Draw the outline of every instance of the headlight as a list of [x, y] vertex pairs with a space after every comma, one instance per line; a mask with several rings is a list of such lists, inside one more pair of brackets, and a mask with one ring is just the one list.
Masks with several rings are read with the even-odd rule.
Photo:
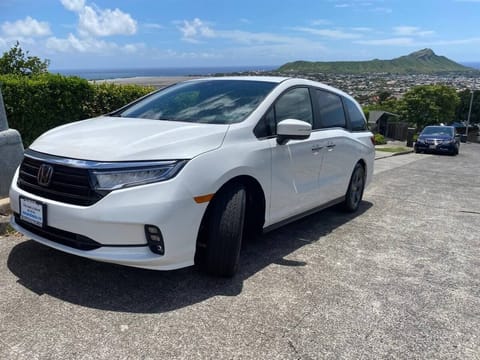
[[92, 180], [95, 190], [105, 190], [109, 191], [127, 187], [136, 186], [156, 182], [167, 180], [175, 176], [187, 162], [186, 160], [177, 160], [173, 161], [163, 161], [155, 162], [154, 164], [150, 163], [146, 166], [141, 163], [135, 164], [130, 163], [125, 167], [121, 168], [122, 164], [119, 164], [119, 168], [114, 169], [110, 168], [106, 169], [100, 169], [91, 171]]

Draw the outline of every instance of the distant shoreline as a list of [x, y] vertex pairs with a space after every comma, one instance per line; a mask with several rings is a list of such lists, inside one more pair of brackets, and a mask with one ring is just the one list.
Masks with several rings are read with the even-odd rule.
[[104, 83], [111, 83], [119, 85], [132, 85], [151, 86], [157, 88], [163, 88], [179, 82], [198, 78], [201, 76], [137, 76], [139, 77], [120, 78], [97, 80], [89, 80], [90, 83], [95, 83], [99, 84]]

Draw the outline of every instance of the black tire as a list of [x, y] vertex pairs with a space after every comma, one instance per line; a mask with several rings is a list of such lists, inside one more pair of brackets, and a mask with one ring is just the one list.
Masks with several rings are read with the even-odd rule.
[[206, 228], [207, 241], [200, 264], [201, 268], [206, 272], [212, 275], [226, 277], [230, 277], [234, 275], [238, 268], [241, 247], [244, 227], [246, 198], [245, 186], [238, 184], [228, 186], [215, 196], [207, 218], [207, 230]]
[[360, 163], [357, 163], [353, 171], [349, 184], [343, 205], [343, 209], [348, 212], [355, 212], [358, 208], [362, 199], [365, 185], [365, 171], [363, 167]]

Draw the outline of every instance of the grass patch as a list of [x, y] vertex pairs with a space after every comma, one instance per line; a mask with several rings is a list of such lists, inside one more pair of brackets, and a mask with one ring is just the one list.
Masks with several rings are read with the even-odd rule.
[[6, 229], [5, 234], [8, 236], [13, 235], [17, 235], [19, 234], [9, 223], [6, 227]]
[[378, 151], [395, 153], [400, 152], [410, 151], [413, 149], [406, 147], [380, 147], [375, 149]]

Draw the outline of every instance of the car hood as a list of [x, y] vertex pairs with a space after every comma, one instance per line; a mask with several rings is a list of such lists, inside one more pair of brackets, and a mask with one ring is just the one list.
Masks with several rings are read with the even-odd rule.
[[167, 160], [174, 159], [190, 159], [202, 153], [218, 148], [222, 143], [229, 125], [204, 124], [131, 118], [107, 117], [101, 117], [63, 125], [53, 129], [40, 136], [29, 148], [39, 152], [63, 157], [86, 160], [105, 161]]

